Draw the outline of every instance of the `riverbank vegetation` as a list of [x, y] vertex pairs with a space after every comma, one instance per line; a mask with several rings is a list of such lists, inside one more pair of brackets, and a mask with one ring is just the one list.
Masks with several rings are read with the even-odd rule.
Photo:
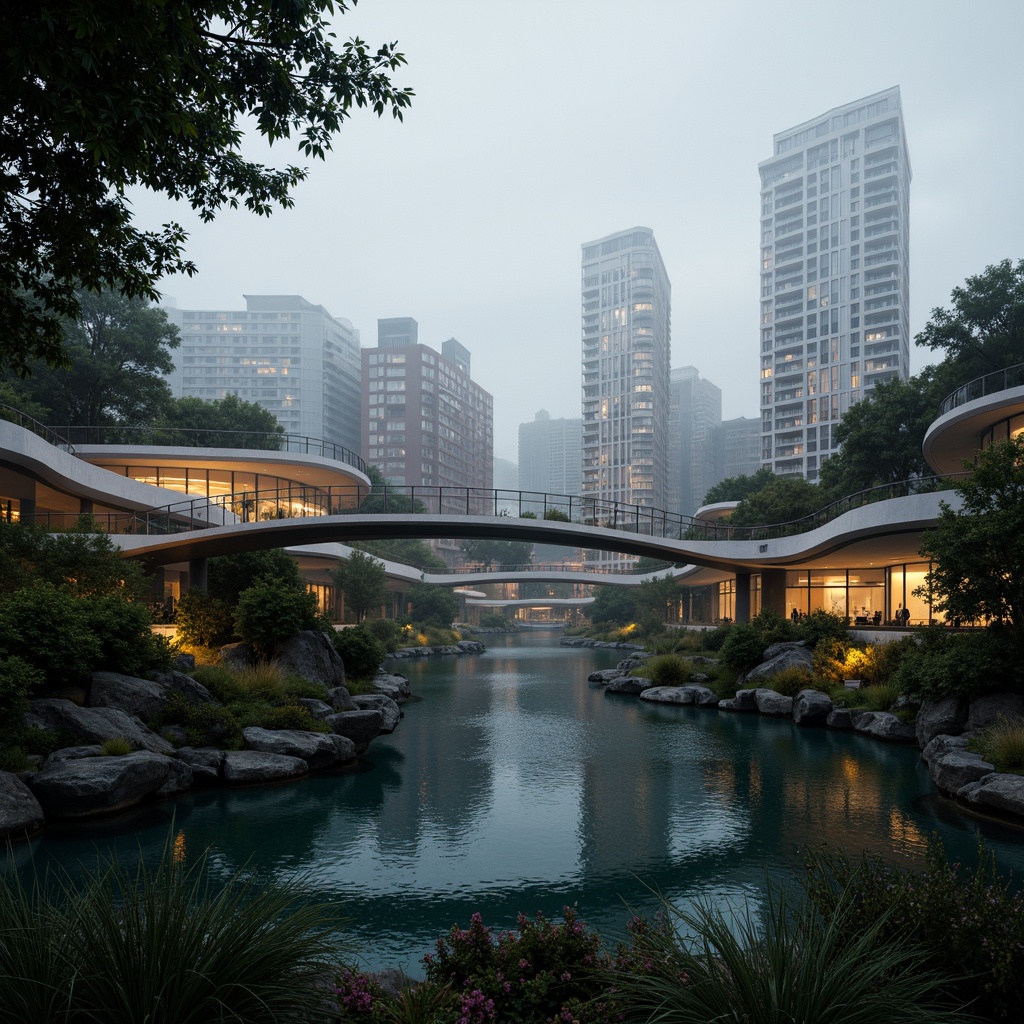
[[339, 908], [311, 899], [300, 880], [266, 880], [247, 870], [215, 879], [204, 854], [192, 859], [183, 832], [172, 829], [160, 863], [153, 867], [101, 863], [76, 883], [64, 874], [26, 885], [13, 871], [0, 879], [0, 1024], [157, 1021], [170, 1024], [229, 1019], [237, 1024], [281, 1022], [371, 1024], [551, 1024], [674, 1021], [695, 1023], [721, 1021], [827, 1023], [1017, 1021], [1024, 1012], [1024, 898], [996, 872], [990, 855], [980, 846], [976, 865], [949, 864], [936, 839], [922, 868], [889, 868], [877, 858], [809, 851], [805, 872], [788, 887], [769, 889], [765, 899], [726, 910], [699, 900], [688, 909], [664, 903], [654, 919], [632, 918], [618, 937], [598, 935], [569, 907], [557, 918], [520, 914], [514, 928], [494, 933], [478, 914], [438, 939], [435, 952], [422, 960], [423, 981], [368, 975], [354, 966], [358, 951], [345, 946]]

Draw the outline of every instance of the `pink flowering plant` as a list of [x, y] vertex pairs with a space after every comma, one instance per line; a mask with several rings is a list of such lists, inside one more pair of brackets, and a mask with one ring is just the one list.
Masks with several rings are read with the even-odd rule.
[[572, 908], [565, 907], [561, 921], [551, 921], [539, 912], [533, 920], [520, 913], [516, 929], [493, 936], [478, 913], [473, 915], [468, 928], [453, 927], [446, 938], [438, 940], [436, 953], [423, 959], [428, 980], [437, 984], [449, 984], [463, 992], [461, 1013], [452, 1024], [551, 1022], [562, 1024], [595, 1024], [609, 1020], [607, 1004], [594, 1001], [610, 985], [610, 960], [601, 950], [600, 936], [587, 928]]

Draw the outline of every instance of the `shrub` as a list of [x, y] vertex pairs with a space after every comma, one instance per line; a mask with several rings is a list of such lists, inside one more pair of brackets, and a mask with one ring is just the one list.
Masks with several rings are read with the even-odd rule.
[[570, 522], [569, 516], [561, 510], [556, 508], [549, 508], [544, 514], [543, 519], [549, 521], [566, 522]]
[[968, 744], [969, 749], [979, 753], [1000, 772], [1024, 774], [1024, 722], [1019, 719], [1009, 720], [1000, 715], [995, 724], [986, 729], [972, 739]]
[[225, 749], [240, 749], [242, 740], [241, 727], [236, 717], [229, 708], [222, 705], [208, 703], [192, 704], [179, 694], [172, 694], [158, 719], [157, 726], [176, 725], [184, 729], [189, 746], [217, 745]]
[[297, 881], [268, 881], [243, 870], [216, 885], [210, 879], [205, 855], [188, 868], [182, 836], [177, 843], [168, 842], [159, 865], [127, 871], [112, 861], [88, 872], [80, 888], [65, 874], [50, 874], [44, 884], [24, 885], [15, 871], [0, 877], [0, 977], [4, 977], [0, 1022], [68, 1024], [86, 1019], [121, 1024], [158, 1020], [163, 1024], [190, 1024], [201, 1021], [275, 1022], [301, 1020], [307, 1024], [328, 1024], [337, 1014], [325, 999], [322, 981], [337, 950], [337, 936], [329, 905], [312, 898]]
[[710, 630], [706, 630], [702, 631], [703, 648], [712, 652], [716, 652], [720, 651], [733, 627], [730, 625], [722, 625]]
[[132, 753], [135, 748], [131, 741], [124, 737], [112, 737], [104, 741], [101, 745], [101, 753], [105, 756], [123, 756]]
[[276, 644], [296, 636], [300, 631], [316, 628], [319, 623], [316, 598], [313, 593], [290, 582], [261, 577], [256, 583], [241, 592], [234, 614], [237, 634], [263, 657], [270, 657]]
[[[450, 985], [461, 990], [461, 1020], [542, 1021], [573, 1019], [572, 1010], [603, 987], [594, 980], [603, 964], [599, 935], [586, 929], [572, 908], [564, 908], [562, 923], [551, 922], [538, 913], [533, 920], [520, 913], [517, 932], [503, 932], [495, 941], [478, 913], [473, 915], [468, 929], [453, 927], [447, 937], [438, 940], [436, 955], [423, 958], [427, 980], [436, 985]], [[559, 1016], [568, 1009], [568, 1019]]]
[[847, 675], [846, 670], [846, 658], [851, 648], [849, 637], [833, 637], [825, 636], [818, 641], [814, 648], [812, 659], [813, 671], [818, 677], [833, 683], [842, 683], [845, 678], [854, 678]]
[[393, 619], [366, 619], [362, 624], [362, 628], [384, 644], [387, 651], [393, 651], [403, 644], [403, 631], [401, 625]]
[[506, 629], [513, 628], [513, 622], [500, 613], [486, 613], [481, 616], [479, 625], [483, 628], [494, 629]]
[[43, 672], [16, 656], [0, 656], [0, 731], [6, 724], [18, 721], [27, 709], [29, 693], [42, 687], [45, 678]]
[[805, 640], [810, 647], [814, 648], [825, 638], [840, 640], [848, 640], [849, 636], [847, 618], [834, 615], [823, 610], [819, 609], [800, 619], [795, 628], [795, 632], [798, 639]]
[[979, 844], [976, 867], [949, 863], [937, 837], [930, 838], [924, 870], [901, 869], [885, 866], [880, 858], [866, 856], [854, 861], [844, 853], [810, 855], [804, 884], [810, 898], [823, 914], [830, 914], [840, 901], [849, 903], [848, 935], [857, 935], [877, 924], [879, 939], [912, 941], [925, 951], [924, 968], [940, 973], [954, 996], [980, 1019], [990, 1021], [1018, 1021], [1024, 1018], [1024, 897], [1009, 880], [998, 875], [992, 855]]
[[872, 711], [889, 711], [900, 697], [899, 688], [894, 684], [888, 683], [886, 684], [875, 684], [865, 687], [859, 691], [853, 691], [858, 693], [860, 697], [860, 703]]
[[292, 704], [274, 706], [256, 702], [236, 710], [240, 728], [257, 727], [269, 730], [299, 730], [311, 732], [329, 732], [328, 726], [316, 718], [304, 706]]
[[689, 681], [693, 673], [692, 664], [686, 659], [676, 654], [663, 654], [649, 659], [636, 669], [634, 674], [652, 680], [657, 686], [679, 686]]
[[782, 695], [794, 697], [803, 689], [814, 688], [814, 678], [810, 672], [797, 666], [793, 666], [776, 673], [765, 681], [766, 686]]
[[176, 637], [181, 643], [207, 647], [218, 647], [231, 643], [234, 638], [234, 623], [230, 606], [224, 601], [196, 590], [191, 590], [182, 596], [175, 611]]
[[152, 618], [148, 608], [142, 602], [132, 602], [113, 595], [82, 599], [85, 624], [98, 641], [100, 650], [96, 667], [126, 675], [139, 676], [152, 669], [169, 667], [171, 658], [170, 648], [166, 640], [151, 631]]
[[757, 910], [747, 907], [729, 918], [712, 903], [700, 902], [688, 913], [665, 903], [661, 925], [650, 927], [639, 921], [633, 930], [632, 945], [620, 950], [613, 1000], [624, 1022], [671, 1022], [742, 1021], [748, 1024], [773, 1024], [783, 1021], [847, 1024], [878, 1021], [900, 1024], [961, 1020], [942, 999], [941, 977], [923, 967], [924, 956], [897, 935], [881, 940], [884, 927], [895, 915], [887, 911], [850, 929], [857, 908], [850, 892], [840, 892], [834, 902], [818, 913], [807, 901], [793, 906], [780, 893], [770, 892], [765, 906]]
[[890, 667], [889, 678], [899, 686], [901, 692], [927, 699], [941, 699], [945, 697], [971, 697], [990, 689], [1021, 690], [1022, 668], [1018, 651], [1008, 629], [994, 628], [965, 632], [953, 632], [941, 626], [932, 626], [897, 644], [889, 644], [885, 663]]
[[343, 662], [347, 679], [350, 675], [354, 679], [369, 679], [375, 676], [387, 654], [386, 646], [371, 633], [362, 627], [358, 626], [335, 631], [331, 639]]
[[721, 660], [729, 668], [736, 672], [745, 672], [760, 663], [766, 646], [758, 630], [750, 623], [731, 626], [720, 651]]

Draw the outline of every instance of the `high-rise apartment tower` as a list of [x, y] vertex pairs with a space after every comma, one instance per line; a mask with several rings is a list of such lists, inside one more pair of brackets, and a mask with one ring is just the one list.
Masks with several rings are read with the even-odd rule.
[[719, 480], [717, 452], [721, 419], [722, 392], [716, 385], [701, 377], [696, 367], [688, 366], [671, 369], [670, 386], [668, 456], [668, 510], [691, 516], [702, 503], [706, 492]]
[[840, 107], [774, 136], [774, 155], [759, 164], [761, 184], [760, 317], [761, 461], [780, 475], [802, 475], [812, 482], [835, 447], [833, 430], [850, 405], [869, 394], [877, 383], [895, 377], [906, 379], [909, 365], [909, 189], [911, 176], [898, 86]]
[[666, 502], [671, 286], [651, 229], [637, 227], [584, 244], [582, 248], [582, 493], [608, 502], [621, 502], [664, 508]]

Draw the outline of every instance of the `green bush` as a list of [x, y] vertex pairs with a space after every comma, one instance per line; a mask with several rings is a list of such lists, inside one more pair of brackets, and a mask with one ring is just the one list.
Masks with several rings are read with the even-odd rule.
[[5, 725], [18, 721], [27, 709], [29, 693], [42, 687], [45, 677], [42, 671], [32, 666], [18, 656], [0, 656], [0, 735]]
[[170, 647], [165, 639], [151, 631], [152, 620], [149, 610], [143, 603], [127, 601], [118, 596], [104, 596], [93, 598], [80, 598], [85, 624], [96, 639], [100, 648], [96, 668], [138, 677], [151, 670], [169, 667], [171, 659]]
[[486, 613], [481, 616], [479, 625], [483, 628], [492, 629], [507, 629], [514, 628], [514, 623], [503, 615], [499, 613]]
[[103, 756], [123, 756], [132, 753], [135, 748], [131, 741], [124, 737], [113, 737], [104, 741], [101, 745], [101, 752]]
[[176, 725], [185, 729], [188, 746], [202, 746], [211, 744], [226, 749], [240, 749], [242, 740], [241, 727], [237, 718], [226, 705], [205, 703], [193, 704], [178, 694], [172, 694], [155, 725], [159, 728], [166, 725]]
[[721, 650], [732, 629], [732, 625], [722, 625], [712, 629], [702, 631], [702, 640], [704, 649], [713, 652], [717, 652]]
[[823, 610], [819, 609], [800, 619], [795, 628], [796, 638], [806, 641], [808, 646], [814, 648], [825, 638], [840, 640], [849, 640], [848, 618], [834, 615]]
[[738, 624], [731, 627], [720, 650], [721, 660], [728, 668], [736, 672], [746, 672], [761, 662], [766, 645], [760, 633], [753, 624]]
[[810, 855], [805, 883], [808, 895], [821, 912], [829, 915], [841, 901], [850, 904], [846, 935], [852, 937], [876, 926], [880, 939], [913, 942], [925, 952], [925, 968], [942, 976], [951, 993], [980, 1020], [1016, 1022], [1024, 1019], [1024, 898], [1013, 880], [998, 876], [992, 855], [980, 845], [974, 867], [948, 862], [940, 842], [933, 835], [928, 848], [925, 867], [921, 870], [888, 867], [877, 857], [850, 858], [846, 853]]
[[741, 1021], [745, 1024], [777, 1024], [784, 1021], [805, 1024], [932, 1024], [965, 1019], [951, 1009], [942, 988], [946, 978], [924, 966], [925, 955], [898, 936], [882, 937], [895, 914], [882, 908], [874, 918], [851, 924], [859, 910], [848, 890], [819, 913], [807, 902], [792, 906], [781, 893], [770, 892], [765, 906], [726, 916], [715, 904], [701, 901], [688, 913], [665, 902], [660, 923], [634, 922], [631, 945], [620, 949], [613, 992], [607, 995], [625, 1024], [649, 1024], [652, 1020], [672, 1024], [702, 1024], [713, 1021]]
[[315, 595], [301, 586], [297, 586], [290, 582], [264, 577], [240, 593], [234, 614], [236, 629], [239, 636], [263, 657], [270, 657], [276, 644], [291, 639], [301, 631], [317, 628], [320, 623]]
[[543, 518], [548, 521], [567, 522], [571, 521], [568, 514], [557, 508], [552, 508], [545, 511]]
[[945, 697], [972, 697], [989, 690], [1020, 690], [1024, 668], [1010, 630], [997, 628], [959, 632], [951, 631], [940, 625], [917, 631], [915, 636], [887, 646], [886, 663], [889, 667], [889, 679], [897, 685], [902, 693], [928, 699], [941, 699]]
[[389, 619], [365, 619], [362, 624], [362, 628], [384, 644], [387, 651], [393, 651], [404, 644], [404, 637], [402, 627], [397, 621]]
[[632, 673], [647, 678], [659, 686], [679, 686], [689, 681], [693, 673], [693, 666], [688, 660], [676, 654], [665, 654], [656, 656], [647, 660]]
[[50, 583], [38, 582], [35, 586], [0, 595], [0, 656], [19, 657], [43, 673], [46, 685], [53, 686], [84, 680], [100, 664], [101, 640], [90, 628], [86, 609], [89, 599], [76, 597]]
[[331, 639], [343, 662], [347, 678], [360, 679], [371, 679], [376, 675], [387, 653], [383, 643], [363, 627], [359, 626], [335, 631]]
[[203, 647], [219, 647], [231, 643], [234, 638], [234, 624], [231, 607], [224, 601], [196, 590], [191, 590], [182, 596], [176, 607], [174, 621], [177, 628], [176, 639], [183, 643]]
[[242, 728], [257, 727], [269, 730], [299, 730], [311, 732], [329, 732], [328, 726], [313, 716], [304, 706], [292, 704], [286, 705], [269, 705], [258, 701], [242, 706], [231, 706]]
[[776, 673], [764, 681], [764, 685], [782, 695], [794, 697], [802, 690], [816, 687], [814, 677], [810, 671], [794, 666]]
[[0, 876], [0, 1024], [76, 1024], [81, 1021], [127, 1024], [158, 1020], [161, 1024], [197, 1024], [212, 1021], [264, 1024], [300, 1020], [307, 1024], [328, 1024], [338, 1018], [326, 997], [323, 983], [338, 952], [337, 927], [328, 903], [312, 898], [298, 882], [266, 880], [245, 869], [225, 880], [211, 880], [205, 855], [187, 867], [183, 834], [177, 842], [168, 842], [161, 862], [153, 869], [141, 864], [130, 872], [113, 861], [87, 872], [81, 887], [64, 874], [49, 874], [44, 884], [24, 885], [15, 871]]
[[847, 678], [845, 664], [851, 645], [848, 637], [833, 637], [825, 636], [820, 639], [814, 647], [813, 656], [813, 670], [817, 676], [832, 683], [841, 683]]

